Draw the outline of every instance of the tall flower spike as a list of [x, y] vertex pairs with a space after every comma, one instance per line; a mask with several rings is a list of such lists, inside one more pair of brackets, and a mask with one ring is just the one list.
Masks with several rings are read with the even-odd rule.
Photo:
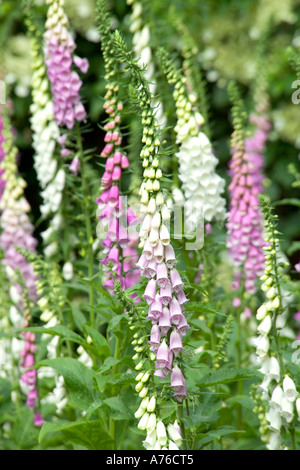
[[175, 67], [164, 50], [160, 49], [159, 53], [160, 61], [168, 82], [174, 86], [173, 96], [175, 101], [176, 107], [177, 123], [175, 127], [176, 137], [176, 141], [178, 145], [178, 150], [177, 154], [179, 165], [179, 178], [181, 182], [181, 188], [184, 194], [185, 220], [185, 230], [187, 234], [193, 232], [203, 217], [206, 222], [225, 220], [225, 200], [222, 195], [225, 186], [225, 182], [216, 172], [216, 168], [218, 161], [213, 151], [211, 143], [207, 136], [202, 129], [204, 119], [196, 107], [196, 99], [192, 92], [189, 92], [187, 85], [187, 79]]
[[97, 215], [100, 220], [97, 227], [97, 232], [100, 236], [104, 233], [106, 237], [102, 242], [104, 258], [100, 261], [104, 265], [105, 275], [104, 286], [113, 293], [115, 281], [119, 281], [122, 288], [126, 289], [136, 284], [139, 279], [139, 271], [136, 266], [138, 255], [136, 247], [138, 240], [136, 233], [132, 228], [137, 220], [131, 208], [126, 205], [127, 200], [120, 195], [119, 187], [123, 171], [128, 169], [129, 161], [122, 148], [121, 113], [123, 106], [119, 98], [119, 86], [117, 80], [118, 63], [111, 55], [112, 45], [110, 34], [110, 19], [105, 7], [105, 2], [100, 1], [98, 5], [99, 11], [99, 28], [106, 73], [105, 78], [107, 82], [104, 108], [108, 116], [104, 128], [107, 132], [104, 139], [105, 145], [100, 156], [106, 160], [104, 173], [101, 180], [101, 193], [97, 200], [98, 206]]
[[[4, 190], [0, 202], [0, 226], [2, 230], [0, 237], [0, 245], [4, 253], [4, 257], [1, 261], [11, 285], [10, 292], [18, 317], [23, 316], [23, 327], [27, 327], [31, 319], [30, 310], [37, 298], [36, 285], [36, 279], [32, 265], [26, 259], [16, 248], [16, 246], [31, 251], [35, 251], [37, 242], [33, 235], [33, 227], [29, 219], [30, 206], [24, 196], [25, 181], [18, 175], [17, 160], [17, 150], [14, 145], [12, 131], [7, 106], [1, 106], [0, 110], [2, 126], [2, 144], [3, 154], [0, 168], [3, 172], [3, 178], [5, 182]], [[37, 404], [37, 388], [36, 369], [29, 370], [34, 364], [36, 347], [34, 334], [29, 332], [23, 332], [24, 340], [24, 346], [21, 352], [23, 373], [21, 377], [21, 383], [25, 388], [27, 396], [27, 405], [36, 412], [35, 421], [37, 425], [42, 425], [42, 420], [36, 408]]]
[[[272, 213], [269, 201], [260, 195], [260, 203], [265, 219], [265, 240], [267, 244], [264, 248], [265, 256], [265, 270], [261, 279], [263, 283], [261, 287], [266, 296], [266, 301], [257, 309], [256, 317], [258, 321], [256, 347], [256, 351], [258, 362], [261, 366], [260, 370], [264, 377], [258, 389], [266, 403], [268, 408], [262, 419], [263, 423], [261, 427], [262, 438], [270, 451], [282, 449], [282, 427], [288, 428], [295, 414], [295, 402], [299, 394], [292, 379], [286, 371], [282, 353], [280, 349], [280, 331], [278, 327], [278, 321], [283, 312], [282, 298], [280, 284], [280, 269], [278, 265], [279, 242], [276, 227], [276, 218]], [[274, 354], [271, 347], [272, 344], [277, 344], [277, 349]]]
[[[177, 331], [176, 337], [172, 335], [172, 345], [170, 341], [170, 333], [166, 331], [165, 322], [159, 323], [164, 314], [164, 310], [170, 304], [176, 302], [178, 314], [183, 317], [183, 310], [180, 306], [177, 298], [183, 291], [183, 285], [179, 273], [175, 272], [171, 281], [170, 269], [166, 263], [166, 251], [171, 244], [169, 228], [164, 224], [164, 213], [165, 199], [160, 187], [160, 180], [162, 176], [160, 165], [160, 155], [159, 150], [160, 144], [158, 123], [151, 105], [152, 96], [142, 71], [137, 63], [133, 61], [120, 34], [117, 30], [114, 34], [114, 44], [119, 54], [120, 61], [125, 61], [132, 80], [135, 92], [134, 97], [141, 107], [143, 131], [141, 157], [144, 170], [144, 178], [140, 188], [141, 204], [140, 211], [142, 215], [140, 235], [140, 247], [145, 249], [143, 265], [145, 269], [141, 274], [145, 276], [148, 267], [147, 263], [152, 261], [147, 260], [158, 246], [160, 248], [159, 259], [160, 263], [154, 263], [151, 278], [148, 282], [144, 297], [148, 305], [148, 316], [153, 326], [157, 327], [161, 334], [159, 345], [157, 334], [153, 355], [156, 370], [154, 374], [165, 379], [176, 364], [172, 349], [178, 354], [182, 347], [180, 339], [182, 332]], [[153, 448], [157, 445], [159, 449], [169, 442], [165, 434], [162, 422], [157, 418], [156, 425], [156, 442]], [[182, 375], [182, 382], [180, 390], [173, 390], [175, 399], [182, 401], [187, 395], [185, 379]], [[156, 293], [168, 286], [172, 289], [162, 303], [162, 297]], [[173, 322], [174, 317], [170, 316], [172, 332], [176, 332], [178, 324], [179, 316]], [[137, 390], [145, 390], [142, 380], [138, 377]], [[137, 365], [137, 370], [143, 369], [144, 361]], [[149, 387], [142, 394], [147, 396]], [[168, 249], [168, 254], [173, 253]]]
[[59, 168], [59, 162], [55, 155], [55, 151], [60, 134], [58, 125], [54, 118], [50, 88], [50, 84], [47, 75], [47, 70], [43, 60], [43, 53], [40, 41], [40, 34], [33, 25], [29, 13], [26, 19], [27, 27], [31, 42], [32, 72], [32, 103], [30, 107], [31, 116], [30, 121], [33, 137], [34, 159], [34, 166], [41, 189], [42, 202], [40, 209], [43, 218], [47, 218], [49, 222], [49, 226], [41, 235], [43, 239], [45, 256], [50, 256], [56, 252], [58, 248], [58, 244], [51, 240], [55, 232], [60, 229], [62, 222], [59, 212], [62, 200], [65, 183], [65, 172], [63, 168]]
[[59, 126], [66, 126], [68, 130], [73, 128], [76, 121], [80, 122], [86, 117], [86, 112], [81, 100], [79, 93], [82, 83], [77, 71], [72, 70], [73, 65], [83, 73], [86, 73], [89, 65], [87, 59], [83, 59], [74, 55], [76, 46], [69, 30], [68, 19], [64, 11], [64, 0], [47, 0], [46, 2], [49, 6], [47, 12], [46, 31], [44, 35], [45, 43], [45, 61], [53, 95], [53, 110], [55, 119]]
[[231, 83], [229, 90], [233, 103], [233, 123], [234, 129], [231, 142], [232, 152], [232, 157], [229, 165], [230, 169], [231, 182], [229, 186], [230, 198], [230, 208], [227, 225], [228, 236], [227, 241], [227, 246], [236, 268], [235, 279], [233, 286], [234, 290], [238, 288], [240, 284], [240, 279], [244, 275], [245, 290], [253, 294], [256, 290], [255, 282], [259, 276], [263, 273], [265, 260], [264, 259], [263, 248], [265, 245], [262, 234], [263, 229], [261, 216], [258, 199], [258, 195], [261, 189], [261, 180], [258, 174], [259, 170], [253, 165], [258, 156], [250, 152], [251, 144], [253, 147], [253, 140], [245, 142], [244, 133], [245, 119], [245, 115], [242, 110], [242, 104], [234, 84]]

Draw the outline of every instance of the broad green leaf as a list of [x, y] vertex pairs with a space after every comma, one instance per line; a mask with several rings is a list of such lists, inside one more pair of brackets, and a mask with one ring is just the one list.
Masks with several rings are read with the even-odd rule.
[[212, 305], [208, 303], [202, 302], [188, 302], [185, 306], [185, 307], [187, 311], [192, 311], [198, 313], [212, 313], [221, 316], [227, 316], [224, 313]]
[[108, 344], [107, 341], [103, 335], [98, 331], [94, 328], [86, 324], [83, 327], [84, 332], [91, 337], [93, 346], [96, 348], [99, 356], [104, 356], [106, 357], [111, 355], [111, 352]]
[[64, 377], [66, 387], [70, 395], [70, 404], [71, 404], [80, 410], [86, 410], [97, 398], [94, 389], [95, 384], [94, 381], [95, 372], [76, 359], [62, 357], [64, 358], [58, 358], [40, 361], [36, 366], [39, 367], [45, 366], [54, 368], [58, 373]]
[[216, 430], [208, 431], [206, 434], [206, 436], [199, 440], [194, 448], [198, 449], [212, 442], [212, 441], [221, 439], [223, 436], [235, 433], [244, 433], [245, 431], [235, 429], [230, 426], [223, 426]]
[[115, 420], [128, 420], [133, 419], [134, 416], [133, 413], [122, 398], [123, 397], [117, 396], [113, 397], [110, 397], [103, 401], [103, 404], [105, 404], [109, 407], [111, 416]]
[[18, 449], [23, 450], [27, 450], [31, 449], [37, 445], [38, 441], [39, 429], [34, 426], [34, 416], [32, 411], [26, 406], [21, 406], [17, 411], [16, 419], [13, 425], [11, 433], [12, 438], [16, 445]]
[[257, 376], [258, 374], [256, 370], [237, 368], [231, 368], [223, 368], [219, 370], [210, 372], [199, 379], [197, 385], [199, 388], [208, 387], [220, 384], [229, 383], [250, 378]]
[[92, 421], [83, 421], [74, 423], [70, 423], [65, 421], [61, 421], [53, 423], [44, 423], [41, 429], [39, 438], [41, 443], [46, 439], [49, 433], [54, 434], [61, 433], [64, 440], [67, 440], [77, 445], [83, 446], [90, 450], [109, 450], [113, 449], [113, 440], [109, 434], [103, 429], [103, 424], [98, 420], [94, 420]]
[[300, 199], [296, 198], [286, 198], [279, 201], [274, 202], [275, 207], [276, 206], [281, 205], [292, 205], [296, 207], [300, 207]]
[[50, 328], [40, 327], [29, 327], [24, 329], [24, 331], [29, 331], [37, 333], [47, 334], [52, 335], [56, 335], [64, 339], [64, 340], [74, 342], [83, 346], [88, 346], [88, 344], [84, 338], [63, 325], [57, 325]]

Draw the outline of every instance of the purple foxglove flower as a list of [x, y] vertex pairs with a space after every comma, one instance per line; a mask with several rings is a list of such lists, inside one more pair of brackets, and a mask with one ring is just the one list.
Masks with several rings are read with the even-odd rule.
[[109, 227], [107, 231], [107, 235], [112, 241], [116, 241], [118, 238], [118, 230], [119, 222], [117, 218], [115, 217], [110, 220], [110, 222]]
[[119, 201], [119, 190], [118, 186], [114, 185], [110, 188], [109, 192], [108, 203], [108, 204], [112, 206], [112, 207], [116, 207], [118, 205]]
[[157, 264], [161, 264], [163, 262], [164, 258], [164, 247], [161, 242], [160, 239], [156, 245], [153, 250], [154, 258], [157, 263]]
[[142, 271], [144, 271], [148, 265], [149, 263], [149, 262], [146, 258], [144, 254], [142, 254], [139, 259], [137, 263], [136, 264], [137, 267]]
[[181, 369], [179, 368], [177, 364], [174, 364], [176, 365], [172, 368], [171, 375], [171, 387], [175, 389], [174, 390], [175, 392], [185, 385], [185, 380], [182, 373]]
[[181, 307], [178, 301], [174, 296], [172, 300], [170, 303], [169, 310], [170, 308], [170, 315], [171, 321], [174, 325], [178, 325], [183, 315], [182, 312]]
[[122, 155], [120, 151], [116, 151], [114, 154], [113, 159], [114, 164], [116, 165], [120, 165], [121, 163]]
[[146, 277], [154, 277], [156, 275], [157, 271], [157, 264], [154, 259], [151, 259], [148, 263], [147, 267], [145, 268], [143, 276], [144, 275]]
[[77, 56], [74, 56], [74, 64], [80, 69], [83, 74], [87, 73], [89, 67], [89, 63], [87, 59], [85, 58], [81, 58]]
[[119, 242], [120, 247], [124, 249], [128, 246], [129, 240], [128, 232], [124, 226], [119, 224], [118, 242]]
[[158, 325], [160, 329], [162, 335], [166, 336], [168, 332], [171, 327], [170, 313], [168, 308], [167, 307], [163, 307], [162, 315], [160, 316]]
[[167, 376], [169, 372], [166, 370], [159, 367], [159, 364], [156, 363], [155, 366], [155, 370], [154, 375], [161, 378], [161, 379], [165, 379]]
[[34, 424], [35, 426], [40, 427], [43, 425], [44, 421], [44, 420], [40, 413], [39, 412], [35, 412], [34, 417]]
[[187, 395], [187, 388], [185, 380], [184, 379], [184, 384], [180, 387], [176, 388], [176, 390], [174, 390], [174, 395], [178, 401], [182, 401]]
[[104, 147], [100, 155], [105, 158], [106, 157], [107, 157], [112, 153], [113, 149], [113, 144], [111, 143], [107, 143]]
[[78, 157], [79, 156], [75, 156], [71, 163], [69, 167], [70, 171], [76, 176], [77, 176], [79, 167], [80, 165], [80, 161]]
[[101, 182], [101, 186], [104, 188], [109, 188], [111, 186], [112, 182], [112, 173], [105, 171], [102, 176]]
[[177, 294], [181, 289], [182, 291], [183, 283], [180, 276], [178, 272], [175, 268], [174, 268], [170, 270], [170, 277], [173, 289]]
[[175, 330], [174, 329], [171, 333], [170, 338], [170, 349], [176, 357], [183, 349], [182, 342], [180, 334]]
[[188, 300], [183, 290], [181, 290], [183, 289], [179, 290], [176, 294], [177, 299], [179, 303], [181, 306], [185, 304], [185, 303], [189, 301]]
[[160, 292], [160, 298], [162, 303], [166, 306], [171, 302], [172, 298], [172, 289], [171, 284], [169, 281], [165, 286], [161, 287]]
[[112, 173], [112, 181], [116, 182], [120, 180], [121, 176], [121, 168], [119, 166], [115, 166]]
[[34, 409], [37, 401], [38, 396], [36, 388], [29, 390], [27, 397], [26, 404], [32, 411]]
[[110, 173], [113, 171], [114, 165], [114, 159], [112, 157], [108, 157], [106, 161], [105, 168], [106, 171]]
[[155, 348], [151, 350], [157, 350], [160, 344], [160, 342], [161, 334], [157, 324], [154, 324], [152, 327], [150, 335], [149, 344], [151, 344]]
[[116, 270], [116, 268], [119, 263], [119, 251], [118, 247], [114, 246], [115, 247], [112, 247], [108, 255], [107, 260], [110, 262], [112, 262], [115, 268]]
[[101, 195], [96, 199], [96, 203], [98, 204], [99, 210], [103, 210], [105, 207], [109, 199], [110, 194], [110, 190], [104, 190]]
[[186, 319], [184, 315], [183, 314], [179, 321], [177, 325], [177, 330], [180, 334], [181, 336], [185, 336], [186, 334], [186, 333], [190, 327], [188, 324]]
[[148, 261], [150, 261], [153, 257], [153, 249], [149, 241], [149, 239], [148, 238], [145, 242], [143, 249], [143, 254]]
[[149, 305], [155, 300], [156, 292], [156, 281], [153, 279], [151, 279], [147, 284], [143, 297]]
[[129, 161], [126, 155], [122, 155], [121, 164], [122, 169], [127, 169], [129, 166]]
[[166, 265], [163, 263], [157, 265], [157, 273], [156, 278], [157, 284], [161, 287], [167, 287], [165, 286], [169, 283], [168, 272]]
[[149, 310], [151, 311], [151, 315], [152, 315], [158, 320], [162, 314], [163, 308], [163, 307], [158, 297], [156, 295], [156, 298], [154, 302], [150, 305]]
[[165, 340], [163, 340], [158, 349], [156, 355], [157, 361], [160, 365], [161, 368], [164, 368], [169, 366], [170, 362], [169, 348]]
[[174, 250], [171, 244], [170, 244], [165, 247], [165, 261], [168, 268], [172, 269], [174, 266], [176, 262], [176, 258]]

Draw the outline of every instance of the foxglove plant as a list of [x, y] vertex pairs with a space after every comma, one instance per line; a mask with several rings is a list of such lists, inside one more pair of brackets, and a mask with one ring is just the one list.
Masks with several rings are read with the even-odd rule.
[[227, 229], [228, 233], [227, 246], [236, 269], [235, 278], [233, 285], [234, 290], [239, 288], [241, 279], [244, 275], [244, 286], [246, 291], [253, 294], [256, 290], [255, 282], [259, 276], [263, 274], [265, 260], [262, 248], [266, 245], [262, 235], [263, 228], [258, 199], [258, 195], [261, 190], [261, 176], [260, 172], [262, 164], [261, 150], [265, 140], [266, 135], [259, 132], [251, 139], [245, 141], [243, 128], [244, 124], [241, 108], [241, 103], [237, 97], [233, 83], [230, 89], [234, 103], [233, 110], [233, 121], [234, 129], [231, 142], [232, 156], [229, 166], [231, 179], [229, 187], [230, 199], [230, 208], [228, 216]]
[[[139, 361], [136, 368], [138, 372], [136, 390], [143, 401], [136, 416], [140, 418], [138, 427], [147, 431], [146, 441], [151, 442], [152, 448], [160, 448], [165, 447], [168, 441], [165, 426], [154, 411], [152, 405], [155, 399], [150, 393], [149, 378], [154, 375], [163, 379], [169, 376], [174, 398], [180, 403], [187, 395], [186, 381], [182, 372], [178, 358], [183, 349], [182, 338], [189, 328], [184, 312], [184, 304], [188, 301], [184, 292], [184, 284], [175, 266], [176, 262], [175, 252], [171, 244], [169, 228], [170, 212], [166, 205], [160, 182], [162, 175], [159, 150], [160, 145], [159, 132], [159, 125], [151, 105], [152, 97], [147, 82], [139, 65], [132, 58], [117, 30], [114, 34], [114, 44], [119, 55], [121, 62], [126, 62], [127, 69], [130, 73], [136, 91], [134, 97], [141, 107], [143, 131], [141, 154], [144, 178], [140, 190], [141, 203], [140, 212], [142, 216], [139, 234], [140, 242], [139, 246], [143, 250], [138, 262], [141, 276], [148, 279], [143, 298], [146, 302], [148, 312], [146, 317], [151, 323], [151, 331], [148, 338], [148, 345], [142, 345], [142, 337], [135, 347], [136, 354], [134, 358]], [[145, 354], [150, 356], [154, 362], [154, 370], [145, 370]]]
[[83, 74], [87, 72], [89, 65], [87, 59], [78, 57], [74, 53], [76, 47], [75, 42], [71, 35], [69, 30], [68, 19], [64, 10], [64, 0], [47, 0], [48, 8], [47, 12], [46, 31], [44, 35], [45, 43], [45, 62], [53, 96], [53, 111], [55, 120], [59, 126], [66, 126], [69, 130], [73, 129], [76, 121], [80, 122], [86, 117], [86, 111], [80, 97], [79, 92], [82, 85], [82, 82], [77, 72], [71, 69], [74, 64]]
[[[292, 421], [296, 415], [295, 402], [299, 395], [294, 382], [286, 369], [280, 345], [280, 336], [278, 328], [279, 319], [283, 312], [282, 294], [280, 284], [280, 273], [278, 263], [279, 245], [278, 232], [276, 228], [276, 218], [272, 213], [269, 202], [266, 198], [260, 197], [261, 206], [265, 217], [265, 240], [267, 244], [264, 248], [265, 256], [265, 270], [261, 279], [263, 283], [261, 287], [266, 296], [266, 300], [258, 309], [256, 315], [258, 322], [257, 331], [256, 352], [261, 371], [264, 377], [259, 389], [263, 399], [268, 401], [268, 408], [263, 419], [263, 426], [261, 427], [262, 439], [266, 443], [268, 450], [277, 450], [282, 449], [282, 436], [285, 428], [291, 432], [291, 448], [294, 446], [293, 428]], [[271, 351], [275, 344], [275, 352]]]
[[[4, 254], [2, 263], [11, 284], [12, 299], [16, 307], [23, 315], [23, 328], [27, 327], [31, 319], [30, 309], [37, 299], [36, 284], [36, 279], [33, 268], [23, 255], [18, 252], [17, 247], [31, 251], [36, 249], [37, 241], [32, 234], [34, 229], [29, 219], [28, 214], [31, 208], [24, 196], [25, 181], [18, 175], [17, 160], [17, 150], [14, 143], [7, 107], [1, 106], [2, 134], [2, 144], [3, 154], [1, 164], [1, 168], [5, 182], [4, 190], [0, 202], [0, 226], [2, 230], [0, 237], [0, 244]], [[25, 388], [27, 395], [27, 404], [30, 409], [35, 410], [34, 421], [37, 426], [41, 425], [43, 420], [36, 409], [37, 403], [37, 384], [36, 369], [31, 369], [34, 364], [36, 347], [34, 333], [23, 330], [24, 346], [20, 354], [22, 358], [20, 365], [23, 370], [21, 377], [21, 383]]]
[[173, 96], [175, 101], [177, 121], [175, 128], [178, 151], [176, 154], [179, 164], [179, 177], [185, 201], [185, 230], [187, 234], [191, 233], [197, 227], [202, 216], [206, 222], [219, 221], [224, 221], [226, 216], [225, 204], [225, 200], [222, 195], [225, 186], [225, 182], [216, 172], [216, 168], [218, 161], [213, 151], [211, 143], [206, 134], [203, 132], [202, 127], [204, 120], [202, 116], [195, 106], [196, 99], [192, 92], [189, 92], [187, 85], [187, 79], [182, 75], [179, 72], [167, 57], [165, 51], [160, 51], [161, 62], [165, 71], [166, 77], [169, 83], [174, 86]]
[[57, 252], [58, 246], [57, 242], [53, 241], [53, 234], [61, 228], [62, 224], [62, 220], [59, 212], [62, 203], [63, 191], [65, 184], [65, 171], [61, 166], [59, 169], [59, 162], [55, 155], [56, 146], [60, 138], [60, 133], [58, 125], [54, 118], [49, 79], [48, 80], [46, 67], [43, 61], [43, 52], [39, 40], [39, 33], [34, 27], [29, 14], [27, 19], [27, 26], [30, 36], [31, 44], [32, 72], [32, 103], [30, 107], [31, 116], [30, 121], [33, 134], [34, 162], [34, 166], [41, 189], [41, 194], [43, 202], [40, 206], [40, 210], [43, 218], [48, 219], [49, 225], [47, 229], [41, 233], [44, 243], [44, 253], [48, 257]]
[[122, 103], [119, 97], [119, 86], [117, 80], [118, 63], [111, 55], [112, 43], [110, 36], [110, 26], [109, 17], [103, 4], [99, 1], [99, 28], [102, 39], [102, 48], [106, 74], [106, 90], [104, 108], [108, 116], [104, 129], [106, 133], [104, 138], [105, 144], [100, 156], [105, 159], [105, 170], [101, 179], [101, 193], [97, 200], [97, 215], [100, 220], [97, 229], [99, 236], [104, 231], [106, 237], [102, 242], [104, 256], [101, 260], [105, 273], [104, 287], [113, 293], [115, 281], [120, 281], [122, 288], [126, 289], [136, 284], [139, 279], [139, 273], [136, 264], [138, 257], [136, 246], [139, 241], [133, 230], [130, 230], [130, 225], [134, 224], [137, 220], [131, 208], [125, 206], [126, 198], [122, 197], [119, 188], [123, 171], [128, 169], [129, 161], [122, 147], [121, 117]]

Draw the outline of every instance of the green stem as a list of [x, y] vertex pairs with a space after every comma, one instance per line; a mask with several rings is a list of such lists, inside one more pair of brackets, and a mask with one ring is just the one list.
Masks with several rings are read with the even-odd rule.
[[290, 431], [291, 443], [291, 450], [296, 450], [295, 436], [295, 432], [294, 428], [290, 428], [289, 433]]
[[[89, 194], [86, 179], [85, 168], [85, 164], [83, 154], [83, 150], [80, 129], [78, 121], [76, 124], [76, 134], [77, 140], [78, 156], [80, 161], [81, 171], [81, 182], [83, 197], [83, 211], [84, 215], [87, 234], [87, 241], [88, 263], [88, 275], [90, 279], [93, 277], [94, 269], [94, 259], [92, 246], [93, 244], [93, 240], [92, 227], [88, 209]], [[94, 305], [94, 296], [93, 287], [89, 285], [89, 295], [90, 317], [90, 323], [93, 328], [95, 326]]]
[[[114, 441], [114, 446], [115, 450], [117, 450], [116, 437], [116, 425], [115, 421], [111, 416], [109, 419], [109, 432], [111, 436]], [[120, 341], [118, 337], [116, 337], [114, 356], [115, 360], [120, 358]], [[112, 369], [112, 375], [115, 375], [118, 371], [118, 364], [115, 364]], [[111, 393], [113, 397], [115, 393], [114, 387], [113, 387]]]
[[[186, 435], [185, 428], [184, 424], [182, 420], [183, 416], [183, 403], [178, 403], [177, 406], [176, 414], [179, 421], [181, 432], [184, 449], [183, 450], [187, 449], [188, 448]], [[187, 403], [187, 400], [186, 401]]]

